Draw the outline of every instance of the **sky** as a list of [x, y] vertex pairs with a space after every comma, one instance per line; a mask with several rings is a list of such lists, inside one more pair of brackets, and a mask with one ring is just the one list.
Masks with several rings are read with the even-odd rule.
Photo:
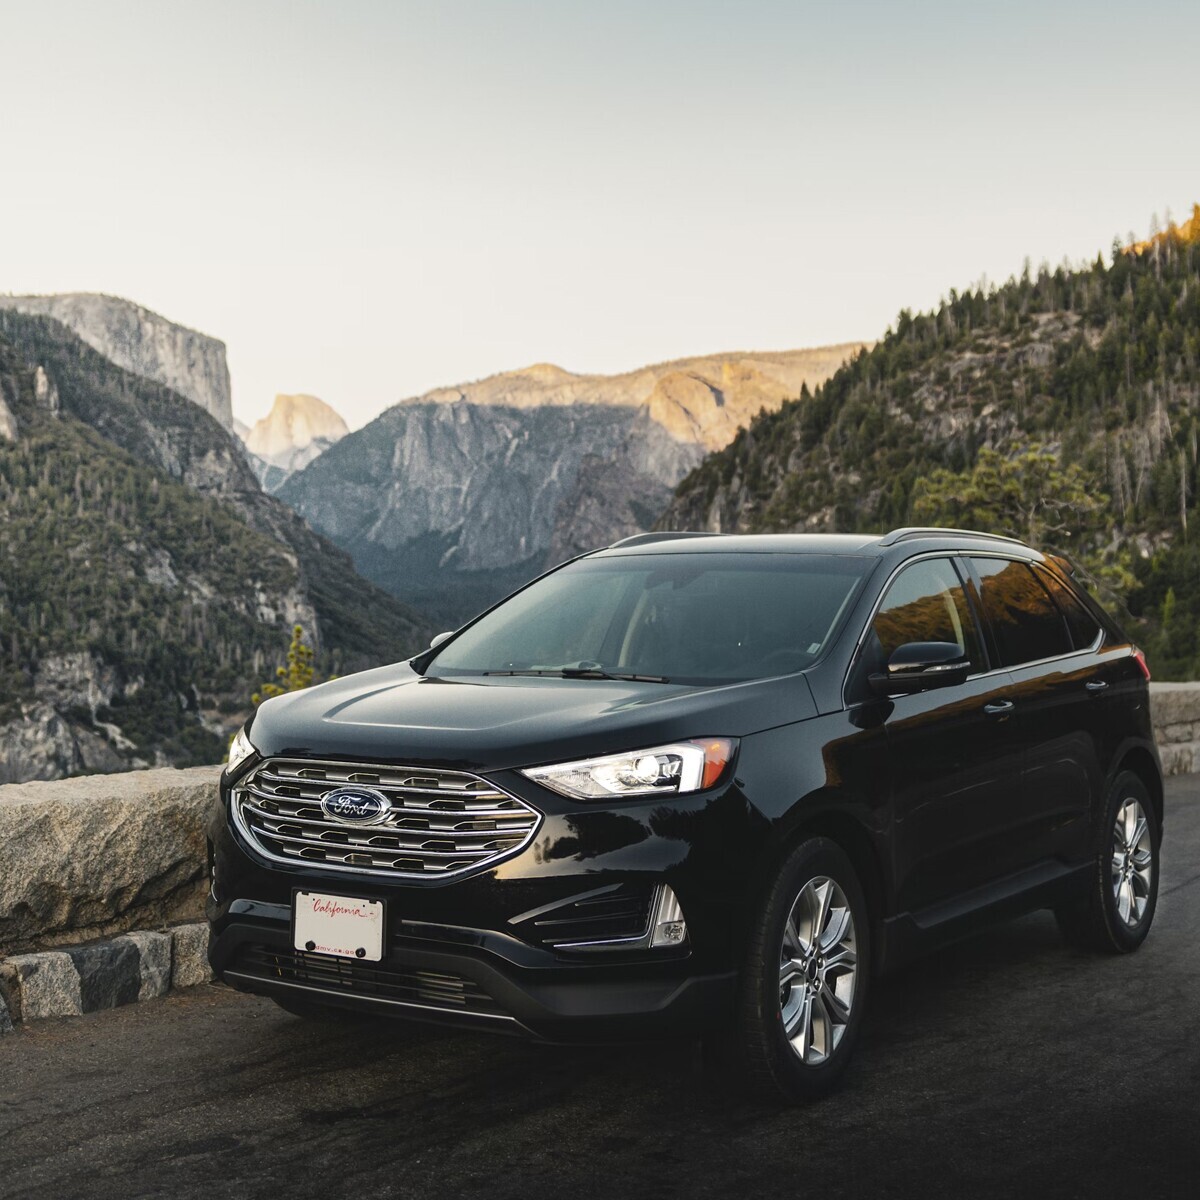
[[357, 427], [400, 398], [540, 361], [606, 374], [690, 354], [791, 348], [879, 337], [902, 307], [928, 308], [950, 289], [1019, 272], [1023, 261], [1080, 260], [1200, 200], [1194, 81], [1200, 7], [1194, 0], [876, 3], [466, 0], [409, 1], [0, 0], [0, 292], [102, 291], [123, 296], [227, 342], [236, 414], [249, 422], [266, 412], [276, 391], [318, 394]]

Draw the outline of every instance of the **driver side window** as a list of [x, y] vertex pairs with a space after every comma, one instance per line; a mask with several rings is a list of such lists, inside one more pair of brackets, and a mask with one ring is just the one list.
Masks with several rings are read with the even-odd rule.
[[950, 559], [929, 559], [920, 561], [904, 569], [891, 584], [868, 632], [856, 674], [856, 695], [863, 699], [868, 693], [864, 686], [870, 674], [884, 671], [891, 656], [898, 647], [908, 642], [950, 642], [959, 645], [963, 657], [973, 664], [973, 672], [986, 669], [973, 616], [961, 581]]

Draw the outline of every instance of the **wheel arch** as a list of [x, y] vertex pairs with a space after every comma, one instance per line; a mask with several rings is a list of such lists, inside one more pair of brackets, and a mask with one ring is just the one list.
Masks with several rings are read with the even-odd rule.
[[1146, 747], [1138, 745], [1126, 750], [1119, 760], [1113, 774], [1113, 778], [1125, 771], [1130, 771], [1142, 781], [1148, 791], [1155, 813], [1160, 834], [1163, 826], [1164, 812], [1164, 788], [1160, 767], [1153, 753]]
[[882, 940], [878, 935], [890, 910], [885, 865], [871, 831], [869, 817], [871, 809], [837, 793], [823, 793], [795, 806], [780, 833], [773, 839], [755, 876], [760, 880], [767, 878], [797, 845], [811, 837], [823, 836], [837, 844], [850, 859], [866, 897], [872, 928], [876, 935], [873, 939], [876, 957]]

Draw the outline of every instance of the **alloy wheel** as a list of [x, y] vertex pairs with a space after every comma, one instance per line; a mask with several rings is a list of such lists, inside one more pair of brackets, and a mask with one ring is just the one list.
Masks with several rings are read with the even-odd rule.
[[1117, 914], [1126, 926], [1133, 928], [1139, 924], [1145, 912], [1151, 894], [1154, 866], [1153, 848], [1149, 825], [1140, 802], [1132, 797], [1124, 800], [1118, 808], [1115, 822], [1111, 866], [1113, 892]]
[[858, 966], [855, 924], [851, 908], [843, 889], [830, 877], [818, 876], [805, 884], [794, 902], [784, 926], [780, 956], [779, 983], [780, 1014], [786, 1036], [795, 1054], [809, 1067], [825, 1062], [835, 1051], [845, 1033], [853, 1005]]

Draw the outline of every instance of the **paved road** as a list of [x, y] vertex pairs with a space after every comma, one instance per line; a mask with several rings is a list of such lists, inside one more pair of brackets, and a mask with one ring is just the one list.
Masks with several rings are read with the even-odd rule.
[[75, 1197], [429, 1197], [749, 1196], [881, 1196], [1146, 1198], [1200, 1194], [1200, 776], [1170, 783], [1163, 888], [1155, 930], [1140, 954], [1128, 959], [1095, 958], [1064, 947], [1048, 914], [1033, 915], [917, 965], [881, 985], [850, 1079], [836, 1096], [809, 1110], [771, 1110], [731, 1100], [701, 1072], [688, 1045], [591, 1050], [544, 1049], [512, 1040], [400, 1026], [328, 1032], [287, 1016], [270, 1003], [213, 986], [104, 1014], [37, 1025], [0, 1041], [0, 1196], [63, 1200]]

